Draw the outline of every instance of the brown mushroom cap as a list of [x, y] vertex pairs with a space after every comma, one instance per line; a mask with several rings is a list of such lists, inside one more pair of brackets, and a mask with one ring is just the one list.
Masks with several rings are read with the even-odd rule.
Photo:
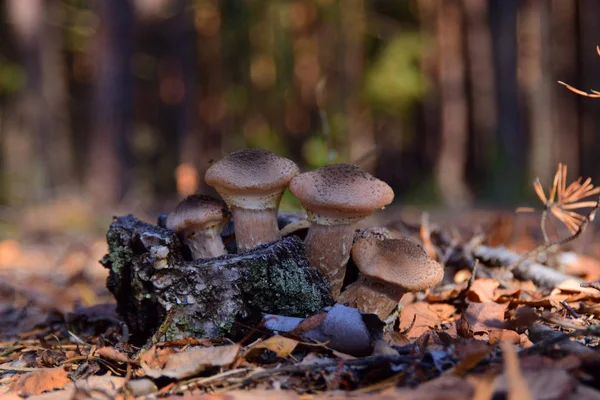
[[[263, 149], [242, 149], [229, 154], [209, 167], [205, 176], [206, 183], [214, 187], [230, 205], [246, 208], [259, 208], [252, 205], [251, 198], [255, 196], [264, 200], [275, 198], [278, 202], [281, 194], [291, 180], [300, 171], [294, 162]], [[232, 196], [244, 196], [248, 196], [248, 202], [232, 199]]]
[[194, 194], [187, 197], [180, 202], [173, 212], [169, 214], [166, 223], [167, 228], [176, 232], [184, 231], [196, 227], [200, 227], [206, 229], [223, 224], [230, 216], [226, 203], [211, 196]]
[[321, 224], [327, 225], [348, 222], [348, 220], [366, 217], [376, 210], [388, 205], [394, 198], [393, 190], [384, 182], [363, 171], [357, 165], [343, 164], [334, 164], [295, 176], [290, 183], [290, 190], [300, 201], [306, 209], [310, 219]]
[[357, 238], [352, 248], [352, 257], [360, 272], [365, 276], [376, 279], [391, 285], [399, 287], [408, 292], [421, 291], [438, 283], [442, 280], [444, 272], [440, 264], [428, 256], [421, 246], [407, 239], [391, 239], [379, 240], [372, 238]]

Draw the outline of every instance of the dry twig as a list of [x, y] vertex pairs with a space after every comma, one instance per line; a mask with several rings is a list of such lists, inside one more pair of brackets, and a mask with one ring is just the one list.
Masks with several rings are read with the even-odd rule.
[[[600, 92], [595, 90], [591, 90], [590, 93], [585, 92], [570, 85], [562, 81], [558, 81], [558, 83], [564, 86], [571, 91], [575, 93], [586, 97], [595, 98], [600, 98]], [[596, 50], [598, 54], [599, 56], [600, 54], [600, 46], [596, 46]]]

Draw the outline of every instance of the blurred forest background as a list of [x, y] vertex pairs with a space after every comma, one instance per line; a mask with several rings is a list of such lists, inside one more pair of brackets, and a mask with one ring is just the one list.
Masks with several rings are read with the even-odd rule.
[[[71, 0], [0, 0], [0, 221], [18, 209], [46, 204], [63, 204], [63, 218], [73, 218], [85, 203], [95, 211], [126, 204], [129, 211], [153, 213], [171, 206], [177, 198], [197, 190], [206, 191], [202, 177], [210, 162], [240, 147], [263, 147], [293, 159], [305, 170], [333, 162], [355, 162], [393, 186], [398, 202], [457, 209], [472, 206], [512, 206], [532, 195], [531, 180], [538, 175], [548, 185], [558, 162], [568, 163], [571, 178], [579, 174], [600, 178], [600, 101], [578, 96], [556, 83], [559, 79], [582, 89], [600, 88], [600, 59], [595, 49], [600, 40], [600, 1], [594, 0]], [[45, 211], [41, 208], [29, 218], [37, 221]]]

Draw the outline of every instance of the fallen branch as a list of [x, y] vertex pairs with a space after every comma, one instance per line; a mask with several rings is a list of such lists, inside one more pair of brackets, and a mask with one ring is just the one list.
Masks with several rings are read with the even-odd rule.
[[594, 350], [577, 341], [571, 341], [570, 338], [581, 336], [600, 336], [600, 326], [595, 325], [582, 329], [575, 330], [567, 334], [560, 332], [541, 324], [534, 324], [529, 330], [529, 339], [536, 344], [524, 349], [519, 352], [520, 355], [530, 355], [546, 351], [556, 352], [555, 345], [559, 351], [569, 354], [582, 354], [593, 353]]
[[530, 260], [519, 261], [522, 257], [518, 254], [511, 251], [503, 247], [490, 247], [482, 245], [474, 247], [472, 251], [474, 256], [485, 264], [499, 266], [509, 266], [517, 263], [515, 268], [512, 271], [514, 277], [520, 280], [532, 280], [537, 286], [545, 288], [555, 288], [563, 282], [567, 280], [575, 280], [579, 282], [584, 282], [580, 278], [560, 272], [543, 265]]

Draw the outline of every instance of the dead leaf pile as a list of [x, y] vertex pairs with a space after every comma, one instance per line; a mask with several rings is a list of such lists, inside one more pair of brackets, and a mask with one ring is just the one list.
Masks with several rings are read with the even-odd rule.
[[[120, 321], [113, 301], [104, 287], [105, 270], [96, 265], [98, 254], [103, 254], [102, 239], [78, 240], [76, 246], [8, 240], [0, 242], [0, 400], [27, 398], [36, 399], [103, 398], [149, 398], [226, 400], [277, 399], [493, 399], [600, 399], [600, 356], [597, 351], [600, 337], [600, 284], [592, 282], [600, 278], [599, 248], [588, 238], [584, 255], [573, 248], [541, 256], [535, 261], [573, 277], [549, 289], [536, 285], [533, 280], [516, 280], [509, 267], [494, 260], [479, 259], [477, 268], [472, 249], [479, 244], [529, 251], [543, 236], [534, 225], [524, 225], [504, 213], [448, 223], [449, 229], [434, 226], [435, 218], [430, 216], [426, 226], [391, 219], [388, 228], [393, 236], [408, 236], [421, 243], [446, 266], [444, 282], [426, 292], [406, 295], [401, 301], [398, 314], [384, 324], [376, 318], [340, 304], [304, 319], [267, 315], [259, 326], [247, 328], [249, 333], [242, 340], [194, 338], [168, 342], [155, 341], [139, 348], [128, 343], [128, 329]], [[586, 235], [598, 235], [592, 225]]]

